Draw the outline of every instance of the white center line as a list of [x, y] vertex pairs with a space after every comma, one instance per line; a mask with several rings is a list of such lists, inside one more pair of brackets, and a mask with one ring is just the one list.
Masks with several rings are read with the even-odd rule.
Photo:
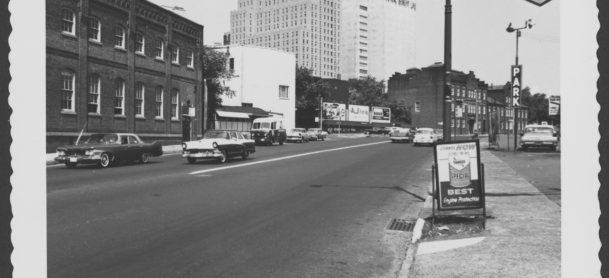
[[195, 175], [210, 172], [223, 170], [242, 167], [259, 164], [271, 162], [288, 159], [299, 157], [316, 154], [341, 150], [359, 147], [361, 147], [379, 144], [387, 143], [390, 141], [379, 142], [352, 146], [333, 149], [317, 151], [289, 156], [272, 159], [267, 160], [248, 163], [216, 168], [192, 172], [191, 171], [190, 175]]

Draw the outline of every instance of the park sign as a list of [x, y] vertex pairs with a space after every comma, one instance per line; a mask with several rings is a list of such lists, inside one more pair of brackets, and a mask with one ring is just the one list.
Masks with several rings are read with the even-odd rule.
[[449, 210], [472, 209], [484, 208], [484, 192], [483, 171], [480, 160], [480, 148], [478, 140], [470, 140], [466, 141], [460, 141], [440, 142], [434, 145], [434, 150], [435, 164], [433, 173], [435, 182], [434, 185], [434, 196], [438, 201], [438, 210]]
[[512, 107], [517, 108], [521, 107], [520, 102], [521, 87], [522, 79], [522, 65], [513, 65], [515, 66], [511, 66], [511, 74], [512, 96]]
[[549, 115], [552, 116], [556, 115], [559, 113], [560, 105], [560, 96], [550, 96], [548, 100], [549, 102]]

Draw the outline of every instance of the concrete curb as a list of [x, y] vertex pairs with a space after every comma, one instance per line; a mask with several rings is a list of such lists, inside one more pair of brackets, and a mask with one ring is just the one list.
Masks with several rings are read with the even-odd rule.
[[413, 264], [418, 246], [417, 242], [422, 237], [422, 231], [424, 227], [425, 221], [423, 218], [420, 218], [421, 210], [424, 208], [430, 208], [432, 201], [432, 196], [428, 196], [425, 201], [424, 205], [420, 208], [418, 213], [419, 217], [417, 221], [413, 230], [413, 235], [412, 240], [409, 244], [408, 250], [407, 251], [405, 260], [402, 264], [402, 266], [398, 275], [398, 278], [405, 278], [409, 277], [409, 274]]

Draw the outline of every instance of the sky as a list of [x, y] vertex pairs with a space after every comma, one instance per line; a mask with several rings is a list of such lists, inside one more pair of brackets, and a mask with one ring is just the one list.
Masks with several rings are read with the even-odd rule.
[[[559, 77], [560, 73], [559, 48], [560, 29], [559, 0], [554, 0], [543, 6], [539, 7], [523, 0], [467, 0], [463, 1], [452, 1], [452, 69], [465, 72], [474, 71], [478, 79], [490, 84], [504, 84], [509, 81], [511, 65], [515, 64], [516, 48], [516, 33], [509, 33], [505, 30], [511, 22], [513, 28], [525, 27], [525, 20], [532, 19], [534, 25], [532, 29], [522, 30], [523, 35], [519, 39], [519, 63], [523, 66], [522, 85], [530, 87], [533, 93], [544, 93], [548, 95], [560, 95]], [[413, 67], [426, 67], [436, 62], [444, 62], [444, 10], [445, 0], [415, 0], [417, 7], [416, 57], [414, 65], [405, 65], [403, 70]], [[159, 5], [183, 7], [186, 11], [175, 12], [204, 26], [204, 40], [206, 45], [211, 45], [215, 42], [222, 42], [223, 34], [230, 31], [230, 11], [239, 9], [237, 0], [148, 0]]]

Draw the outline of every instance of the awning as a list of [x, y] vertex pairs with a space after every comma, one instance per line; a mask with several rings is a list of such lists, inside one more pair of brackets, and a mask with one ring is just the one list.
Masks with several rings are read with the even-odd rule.
[[216, 112], [220, 117], [237, 118], [244, 118], [249, 119], [249, 115], [245, 113], [234, 112], [230, 112], [217, 110]]

